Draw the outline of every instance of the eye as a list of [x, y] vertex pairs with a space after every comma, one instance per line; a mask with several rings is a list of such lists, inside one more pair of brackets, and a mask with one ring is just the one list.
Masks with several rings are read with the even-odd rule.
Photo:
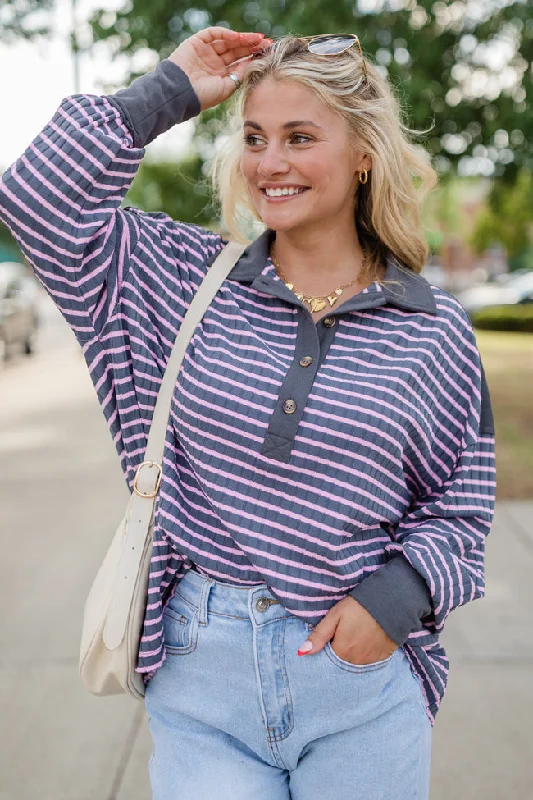
[[260, 136], [252, 134], [244, 135], [244, 141], [245, 145], [253, 147], [262, 144], [263, 141]]
[[291, 142], [298, 144], [304, 144], [308, 143], [312, 141], [311, 137], [307, 135], [298, 133], [294, 133], [291, 137]]

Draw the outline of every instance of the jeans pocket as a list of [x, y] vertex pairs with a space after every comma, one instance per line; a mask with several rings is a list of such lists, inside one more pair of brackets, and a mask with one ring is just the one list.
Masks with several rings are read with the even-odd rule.
[[[385, 659], [367, 664], [357, 665], [342, 659], [334, 650], [330, 640], [322, 649], [332, 663], [344, 670], [359, 673], [373, 671], [387, 666], [392, 660], [400, 648], [396, 650], [389, 656]], [[304, 622], [308, 633], [313, 630], [314, 625]]]
[[337, 666], [347, 671], [359, 673], [374, 671], [386, 667], [392, 660], [397, 651], [395, 651], [385, 659], [375, 662], [359, 665], [342, 659], [334, 650], [331, 642], [327, 642], [324, 648], [324, 650], [329, 659]]
[[198, 610], [177, 591], [168, 603], [163, 614], [163, 628], [165, 648], [168, 655], [185, 655], [194, 651], [197, 645], [199, 620]]

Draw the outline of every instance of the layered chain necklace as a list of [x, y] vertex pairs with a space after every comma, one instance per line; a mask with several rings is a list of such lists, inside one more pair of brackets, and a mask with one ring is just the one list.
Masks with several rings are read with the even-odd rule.
[[[353, 285], [359, 280], [359, 276], [347, 284], [339, 286], [330, 293], [320, 296], [309, 296], [300, 291], [295, 288], [293, 283], [289, 282], [283, 273], [281, 267], [274, 254], [274, 248], [272, 245], [270, 256], [278, 275], [285, 284], [289, 290], [293, 291], [297, 298], [310, 306], [312, 313], [321, 311], [326, 307], [328, 302], [332, 308], [345, 289]], [[363, 249], [363, 259], [361, 269], [362, 273], [366, 264], [366, 253]]]

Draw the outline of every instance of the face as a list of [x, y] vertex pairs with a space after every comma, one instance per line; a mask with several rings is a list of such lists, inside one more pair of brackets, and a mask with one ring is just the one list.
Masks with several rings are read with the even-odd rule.
[[278, 82], [270, 78], [261, 82], [251, 93], [245, 108], [244, 145], [241, 167], [250, 196], [259, 216], [268, 227], [277, 231], [304, 230], [309, 227], [338, 225], [344, 222], [353, 225], [353, 210], [359, 170], [371, 168], [371, 159], [364, 154], [355, 150], [350, 141], [346, 124], [342, 117], [330, 110], [312, 90], [293, 81]]

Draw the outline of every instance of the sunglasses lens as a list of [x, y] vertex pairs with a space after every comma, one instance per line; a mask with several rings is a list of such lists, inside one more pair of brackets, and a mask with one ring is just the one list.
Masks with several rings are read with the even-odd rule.
[[344, 51], [354, 43], [354, 37], [345, 35], [347, 36], [326, 36], [313, 39], [308, 46], [308, 50], [313, 53], [323, 55], [334, 54], [338, 54]]

